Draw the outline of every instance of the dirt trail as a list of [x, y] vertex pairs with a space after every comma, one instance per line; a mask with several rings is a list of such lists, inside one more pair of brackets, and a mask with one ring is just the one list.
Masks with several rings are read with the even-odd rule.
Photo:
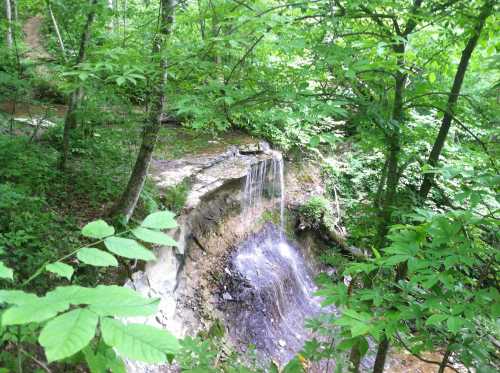
[[37, 59], [52, 59], [51, 55], [46, 51], [41, 40], [40, 30], [42, 25], [43, 18], [40, 16], [34, 16], [27, 20], [23, 27], [23, 31], [25, 35], [25, 42], [28, 46], [28, 50], [25, 55], [28, 58], [36, 60]]

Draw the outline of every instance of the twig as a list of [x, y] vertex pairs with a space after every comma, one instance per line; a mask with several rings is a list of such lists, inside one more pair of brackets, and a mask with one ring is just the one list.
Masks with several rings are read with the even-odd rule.
[[[399, 333], [395, 333], [397, 334], [397, 338], [398, 340], [405, 349], [406, 350], [418, 359], [424, 362], [431, 364], [440, 366], [442, 362], [427, 359], [422, 357], [422, 356], [412, 351], [411, 350], [405, 343], [399, 335]], [[446, 367], [447, 367], [458, 373], [459, 373], [459, 371], [451, 365], [447, 364]]]
[[52, 373], [52, 372], [48, 367], [48, 366], [29, 353], [24, 350], [23, 348], [19, 347], [19, 351], [23, 354], [28, 357], [32, 360], [43, 369], [48, 373]]
[[335, 197], [335, 201], [337, 213], [337, 219], [336, 223], [338, 223], [339, 222], [341, 218], [341, 214], [340, 210], [338, 197], [337, 192], [337, 190], [334, 184], [333, 188]]

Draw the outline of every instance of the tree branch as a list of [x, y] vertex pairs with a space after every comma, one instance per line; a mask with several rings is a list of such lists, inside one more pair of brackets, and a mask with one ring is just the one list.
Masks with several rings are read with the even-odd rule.
[[[398, 340], [405, 349], [406, 350], [418, 359], [429, 364], [437, 365], [440, 366], [442, 362], [436, 361], [435, 361], [424, 358], [420, 355], [412, 351], [406, 344], [400, 336], [399, 333], [395, 333], [397, 334], [397, 338]], [[457, 369], [452, 366], [448, 364], [447, 363], [446, 367], [449, 368], [458, 373], [460, 373]]]

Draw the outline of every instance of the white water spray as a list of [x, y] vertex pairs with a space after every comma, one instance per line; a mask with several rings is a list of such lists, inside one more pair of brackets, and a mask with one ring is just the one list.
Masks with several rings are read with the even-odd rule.
[[253, 219], [267, 200], [273, 202], [278, 205], [280, 216], [280, 227], [283, 232], [285, 221], [284, 215], [285, 205], [284, 166], [283, 158], [280, 152], [272, 151], [272, 159], [266, 159], [256, 164], [251, 166], [245, 179], [243, 191], [242, 205], [243, 217], [246, 219]]
[[279, 211], [279, 226], [268, 223], [257, 233], [249, 237], [239, 247], [232, 257], [232, 270], [239, 274], [241, 283], [231, 290], [231, 298], [236, 300], [227, 304], [228, 323], [234, 339], [241, 345], [253, 344], [263, 354], [284, 363], [301, 349], [309, 333], [304, 327], [305, 319], [319, 313], [320, 307], [318, 299], [313, 295], [316, 289], [306, 262], [294, 244], [287, 240], [284, 232], [285, 222], [285, 189], [283, 156], [278, 152], [273, 152], [272, 157], [251, 166], [249, 170], [242, 189], [242, 218], [248, 221], [256, 220], [264, 210], [269, 208]]

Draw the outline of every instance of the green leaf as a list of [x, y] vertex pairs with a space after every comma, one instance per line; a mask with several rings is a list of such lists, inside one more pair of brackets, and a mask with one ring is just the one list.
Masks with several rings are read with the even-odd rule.
[[39, 299], [35, 294], [27, 293], [23, 291], [17, 290], [0, 290], [0, 304], [5, 303], [9, 304], [20, 305], [28, 303], [35, 301]]
[[112, 315], [121, 317], [148, 316], [155, 313], [159, 302], [159, 298], [145, 298], [132, 289], [120, 286], [112, 285], [108, 286], [100, 285], [95, 288], [88, 288], [77, 286], [60, 287], [47, 294], [48, 298], [54, 300], [62, 299], [67, 301], [73, 305], [79, 305], [84, 304], [89, 305], [89, 309], [102, 316]]
[[355, 323], [351, 324], [351, 333], [352, 337], [355, 337], [367, 334], [369, 332], [371, 328], [369, 324], [367, 324], [360, 322], [353, 322]]
[[432, 325], [437, 325], [441, 323], [443, 321], [448, 318], [448, 315], [442, 314], [435, 314], [431, 316], [426, 320], [425, 325], [429, 326]]
[[106, 223], [104, 220], [98, 220], [89, 223], [82, 228], [82, 234], [87, 237], [93, 238], [100, 239], [113, 235], [115, 232], [114, 228]]
[[179, 344], [176, 338], [167, 331], [158, 329], [151, 326], [140, 324], [131, 324], [125, 325], [119, 321], [104, 317], [101, 321], [101, 329], [104, 342], [108, 345], [115, 348], [119, 353], [128, 358], [149, 363], [161, 363], [167, 361], [167, 354], [175, 354], [179, 349]]
[[117, 85], [119, 86], [123, 85], [126, 81], [126, 78], [121, 76], [117, 78], [116, 81]]
[[295, 357], [291, 360], [290, 360], [284, 368], [282, 373], [303, 373], [306, 371], [305, 370], [297, 356]]
[[127, 258], [134, 259], [138, 259], [147, 261], [151, 260], [155, 260], [156, 258], [152, 251], [148, 250], [141, 245], [135, 240], [117, 237], [108, 237], [104, 242], [107, 249], [117, 255]]
[[114, 256], [104, 251], [94, 248], [83, 248], [77, 252], [77, 258], [84, 263], [90, 265], [99, 267], [114, 266], [114, 267], [118, 266], [118, 262]]
[[19, 325], [34, 322], [38, 323], [54, 317], [60, 312], [67, 310], [69, 307], [69, 302], [64, 300], [56, 300], [45, 297], [43, 298], [37, 298], [29, 302], [24, 302], [20, 305], [9, 308], [2, 315], [2, 325]]
[[13, 270], [4, 265], [4, 263], [0, 261], [0, 278], [3, 278], [13, 280]]
[[98, 320], [98, 316], [94, 313], [84, 308], [79, 308], [61, 315], [48, 322], [42, 330], [39, 337], [39, 343], [44, 347], [48, 362], [63, 359], [72, 355], [84, 348], [94, 337]]
[[111, 302], [93, 303], [89, 306], [92, 311], [102, 316], [117, 316], [122, 317], [145, 316], [153, 315], [157, 311], [160, 300], [159, 298], [144, 298], [137, 295], [124, 297], [120, 301], [116, 302], [115, 301]]
[[397, 254], [399, 255], [395, 255], [388, 257], [389, 258], [383, 260], [383, 264], [390, 266], [393, 266], [405, 261], [409, 260], [411, 257], [407, 255], [403, 254]]
[[312, 147], [317, 147], [320, 143], [321, 140], [319, 136], [315, 135], [316, 136], [312, 136], [309, 141], [309, 145]]
[[430, 83], [434, 83], [436, 81], [436, 77], [435, 73], [431, 72], [430, 74], [429, 72], [428, 79]]
[[126, 373], [126, 369], [124, 363], [116, 354], [112, 348], [102, 342], [98, 344], [95, 354], [93, 350], [89, 345], [82, 350], [86, 362], [89, 368], [91, 373], [107, 373], [110, 369], [112, 373]]
[[347, 338], [343, 340], [337, 345], [337, 349], [340, 351], [345, 351], [349, 350], [356, 344], [357, 344], [358, 339], [356, 338]]
[[140, 227], [139, 227], [131, 231], [135, 237], [143, 241], [151, 243], [161, 245], [172, 246], [176, 246], [179, 244], [169, 236], [161, 232], [156, 231]]
[[74, 272], [74, 270], [71, 266], [61, 262], [54, 262], [56, 263], [47, 264], [45, 267], [46, 270], [55, 274], [61, 277], [64, 277], [70, 280]]
[[459, 332], [461, 327], [463, 324], [463, 319], [459, 317], [455, 316], [454, 316], [447, 318], [447, 326], [449, 331], [453, 333], [457, 333]]
[[156, 212], [149, 215], [145, 218], [141, 225], [141, 226], [145, 228], [160, 229], [170, 229], [175, 228], [178, 226], [175, 220], [175, 214], [169, 211], [159, 211], [161, 212]]

